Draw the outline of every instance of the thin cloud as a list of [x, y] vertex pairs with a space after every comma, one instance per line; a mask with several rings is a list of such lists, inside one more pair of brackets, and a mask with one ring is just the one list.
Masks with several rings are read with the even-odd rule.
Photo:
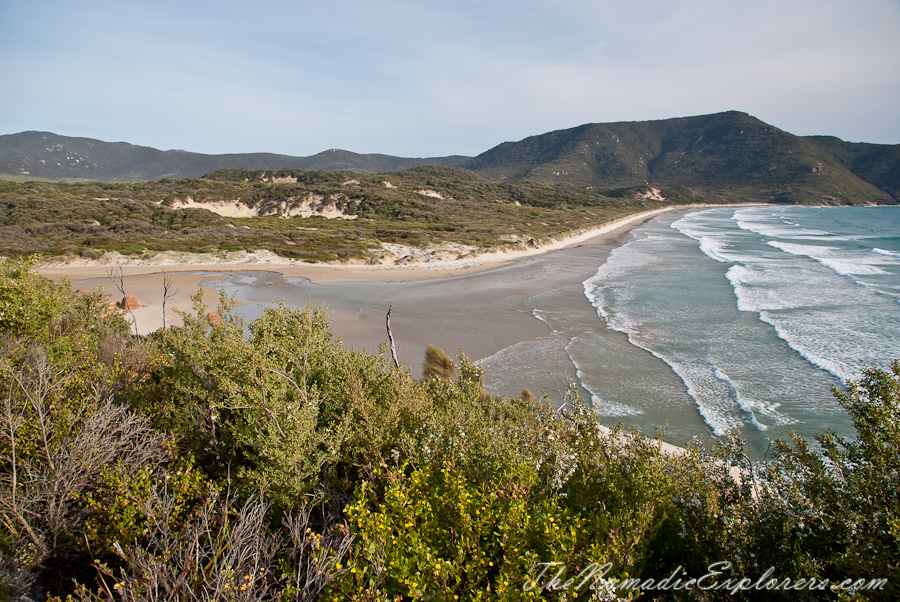
[[36, 129], [209, 153], [261, 151], [308, 155], [330, 148], [414, 156], [476, 154], [504, 141], [589, 122], [658, 119], [738, 109], [797, 134], [829, 134], [856, 141], [900, 144], [900, 4], [890, 0], [797, 0], [735, 4], [710, 0], [623, 2], [576, 0], [555, 1], [365, 2], [341, 0], [329, 3], [263, 2], [104, 2], [89, 0], [76, 5], [56, 1], [0, 6], [0, 77], [17, 83], [0, 97], [0, 133]]

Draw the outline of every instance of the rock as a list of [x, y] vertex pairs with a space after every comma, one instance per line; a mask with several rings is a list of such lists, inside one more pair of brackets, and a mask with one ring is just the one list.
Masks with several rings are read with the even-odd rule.
[[132, 295], [126, 295], [117, 305], [118, 309], [127, 310], [136, 309], [143, 306], [143, 305], [138, 298]]
[[222, 324], [222, 319], [220, 315], [214, 311], [210, 311], [207, 315], [207, 319], [209, 320], [210, 324], [214, 326], [218, 326]]

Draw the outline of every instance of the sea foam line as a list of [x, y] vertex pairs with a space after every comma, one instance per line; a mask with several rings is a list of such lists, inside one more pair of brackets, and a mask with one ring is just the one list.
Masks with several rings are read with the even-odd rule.
[[735, 383], [718, 367], [714, 365], [714, 375], [728, 386], [732, 394], [732, 398], [743, 411], [749, 414], [751, 423], [760, 431], [767, 431], [768, 427], [758, 422], [752, 405], [744, 400], [739, 393]]
[[835, 252], [841, 250], [836, 247], [812, 245], [805, 245], [772, 241], [766, 243], [772, 247], [794, 256], [804, 256], [814, 260], [841, 276], [848, 277], [855, 275], [887, 275], [887, 272], [871, 264], [863, 257], [852, 258]]
[[[584, 282], [585, 290], [585, 295], [611, 329], [624, 334], [630, 344], [649, 353], [666, 364], [677, 375], [684, 385], [688, 394], [694, 401], [703, 420], [712, 429], [715, 436], [724, 436], [729, 429], [742, 426], [740, 422], [706, 404], [701, 400], [707, 397], [701, 393], [693, 379], [688, 376], [688, 371], [685, 365], [661, 354], [650, 347], [641, 343], [636, 337], [640, 333], [617, 324], [615, 320], [604, 312], [600, 314], [600, 308], [589, 288], [590, 279]], [[585, 389], [590, 390], [585, 385]]]

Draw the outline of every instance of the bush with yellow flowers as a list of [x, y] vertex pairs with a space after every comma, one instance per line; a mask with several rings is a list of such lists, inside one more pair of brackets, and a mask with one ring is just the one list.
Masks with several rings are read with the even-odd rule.
[[[334, 600], [353, 599], [377, 600], [410, 599], [473, 600], [528, 600], [542, 594], [539, 574], [546, 563], [556, 563], [577, 574], [592, 562], [602, 566], [611, 560], [608, 546], [597, 536], [592, 519], [572, 512], [558, 494], [533, 499], [531, 491], [537, 480], [534, 471], [526, 465], [512, 467], [507, 474], [490, 483], [471, 481], [448, 463], [414, 470], [407, 466], [373, 473], [373, 477], [386, 487], [381, 495], [373, 483], [364, 483], [345, 512], [356, 539], [346, 561], [347, 572], [328, 591], [325, 598]], [[620, 565], [610, 575], [623, 572]]]

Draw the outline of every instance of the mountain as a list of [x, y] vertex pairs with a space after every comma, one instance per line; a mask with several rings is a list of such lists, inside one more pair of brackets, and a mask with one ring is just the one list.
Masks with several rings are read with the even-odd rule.
[[870, 182], [892, 195], [896, 199], [900, 199], [900, 145], [886, 145], [846, 142], [835, 137], [819, 136], [811, 136], [806, 139], [829, 152], [857, 176]]
[[28, 132], [0, 136], [0, 173], [17, 176], [21, 175], [39, 178], [74, 178], [102, 181], [151, 181], [166, 177], [171, 178], [199, 177], [214, 170], [226, 168], [267, 169], [344, 170], [366, 173], [390, 172], [423, 165], [456, 166], [470, 157], [403, 158], [379, 154], [358, 154], [341, 150], [331, 150], [307, 157], [301, 157], [264, 153], [210, 155], [177, 150], [163, 151], [148, 147], [137, 146], [123, 142], [105, 142], [93, 139], [66, 137], [47, 132]]
[[727, 195], [734, 199], [816, 203], [896, 203], [900, 197], [900, 145], [856, 145], [831, 138], [799, 137], [776, 128], [745, 113], [732, 111], [718, 114], [655, 121], [590, 124], [530, 137], [518, 142], [506, 142], [459, 165], [493, 181], [527, 180], [572, 190], [607, 189], [638, 186], [687, 187]]
[[264, 153], [209, 155], [176, 150], [165, 151], [123, 143], [65, 137], [41, 131], [0, 136], [0, 174], [42, 178], [75, 178], [99, 181], [148, 181], [163, 178], [195, 178], [219, 169], [281, 170], [292, 169], [382, 173], [422, 166], [462, 167], [492, 182], [527, 181], [565, 191], [614, 197], [645, 193], [651, 187], [723, 196], [729, 200], [819, 204], [900, 204], [900, 146], [845, 142], [837, 138], [822, 136], [800, 137], [774, 127], [746, 113], [731, 111], [717, 114], [653, 121], [588, 124], [503, 143], [473, 158], [457, 156], [418, 159], [330, 150], [306, 158]]

